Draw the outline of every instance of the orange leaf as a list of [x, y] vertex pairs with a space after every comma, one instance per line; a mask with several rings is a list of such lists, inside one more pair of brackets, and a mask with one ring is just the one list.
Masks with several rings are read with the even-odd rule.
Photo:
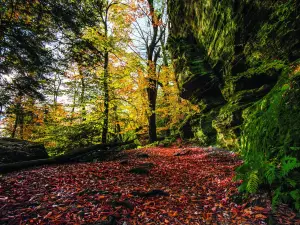
[[175, 212], [171, 213], [173, 212], [169, 212], [168, 214], [170, 217], [174, 217], [178, 216], [178, 212], [176, 210]]
[[257, 206], [256, 206], [252, 208], [255, 210], [258, 211], [263, 211], [265, 208]]
[[97, 197], [99, 198], [97, 199], [104, 199], [106, 197], [102, 195], [101, 195]]
[[256, 214], [255, 217], [257, 219], [265, 219], [268, 217], [262, 214]]

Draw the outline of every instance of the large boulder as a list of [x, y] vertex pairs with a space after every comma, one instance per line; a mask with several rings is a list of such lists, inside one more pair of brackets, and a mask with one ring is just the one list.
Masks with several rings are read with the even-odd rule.
[[45, 148], [44, 145], [27, 141], [10, 138], [0, 138], [0, 164], [5, 163], [11, 163], [24, 161], [40, 159], [48, 158], [49, 157]]

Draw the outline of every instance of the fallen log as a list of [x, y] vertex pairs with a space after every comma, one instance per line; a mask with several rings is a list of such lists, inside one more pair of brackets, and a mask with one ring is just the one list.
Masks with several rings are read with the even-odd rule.
[[50, 158], [46, 159], [42, 159], [26, 161], [13, 163], [4, 164], [0, 165], [0, 173], [6, 173], [15, 171], [19, 170], [36, 166], [46, 165], [53, 164], [60, 164], [64, 163], [73, 162], [73, 159], [90, 152], [98, 150], [107, 151], [107, 149], [118, 146], [121, 146], [130, 144], [134, 142], [134, 140], [129, 141], [120, 143], [100, 144], [94, 145], [89, 147], [81, 148], [76, 149], [68, 152], [68, 153]]

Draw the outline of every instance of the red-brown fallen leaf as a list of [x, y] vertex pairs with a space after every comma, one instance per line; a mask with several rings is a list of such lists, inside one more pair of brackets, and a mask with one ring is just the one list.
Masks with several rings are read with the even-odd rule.
[[54, 212], [49, 211], [51, 212], [47, 212], [49, 213], [45, 216], [44, 215], [44, 219], [45, 219], [49, 218], [52, 214]]
[[255, 217], [257, 219], [265, 219], [268, 217], [262, 214], [256, 214]]
[[[32, 224], [91, 224], [109, 220], [110, 216], [115, 216], [119, 225], [125, 222], [129, 225], [148, 224], [164, 224], [166, 220], [170, 224], [221, 224], [225, 221], [229, 224], [254, 224], [265, 224], [264, 220], [270, 209], [270, 204], [255, 207], [254, 199], [245, 200], [241, 205], [232, 202], [230, 196], [237, 195], [240, 182], [232, 181], [234, 170], [241, 162], [232, 153], [221, 151], [210, 155], [211, 150], [205, 150], [197, 147], [191, 148], [191, 154], [180, 158], [172, 156], [179, 148], [174, 147], [170, 148], [151, 148], [139, 150], [131, 150], [127, 152], [130, 164], [120, 167], [120, 160], [98, 163], [87, 163], [40, 167], [30, 170], [5, 175], [0, 180], [0, 196], [7, 199], [4, 206], [0, 206], [0, 223], [10, 220], [21, 225], [33, 222]], [[127, 173], [129, 169], [144, 163], [152, 163], [156, 166], [151, 169], [151, 174], [147, 176], [136, 175]], [[167, 197], [157, 196], [146, 198], [131, 195], [132, 191], [147, 192], [156, 189], [167, 191], [171, 195]], [[283, 221], [290, 220], [293, 216], [284, 209], [279, 217]], [[151, 156], [145, 160], [135, 157], [138, 152], [146, 153]], [[120, 202], [125, 205], [113, 205], [112, 202]], [[289, 224], [298, 224], [296, 220]], [[18, 217], [14, 215], [23, 215], [24, 217]], [[27, 202], [31, 200], [32, 206]], [[246, 209], [247, 205], [253, 206]]]
[[265, 208], [258, 206], [254, 206], [253, 209], [257, 211], [264, 211], [265, 209]]

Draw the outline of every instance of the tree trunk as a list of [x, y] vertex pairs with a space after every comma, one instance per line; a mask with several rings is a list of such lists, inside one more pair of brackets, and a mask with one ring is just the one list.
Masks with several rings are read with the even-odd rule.
[[20, 123], [22, 122], [23, 123], [23, 121], [22, 121], [21, 121], [22, 107], [22, 95], [23, 94], [19, 93], [17, 98], [16, 99], [16, 103], [17, 101], [15, 108], [15, 113], [16, 117], [13, 129], [11, 136], [11, 138], [15, 138], [17, 130], [18, 125], [22, 124]]
[[114, 123], [115, 121], [114, 128], [114, 139], [122, 142], [121, 127], [118, 120], [117, 108], [116, 104], [113, 108], [114, 114]]
[[86, 120], [86, 114], [85, 101], [84, 97], [85, 99], [85, 82], [81, 69], [79, 69], [81, 76], [81, 97], [80, 95], [81, 100], [80, 98], [81, 104], [81, 120], [84, 121]]
[[147, 89], [149, 105], [150, 113], [150, 115], [148, 119], [149, 129], [149, 142], [152, 143], [156, 141], [157, 141], [156, 124], [156, 111], [155, 113], [156, 107], [157, 90], [157, 86], [156, 81], [157, 80], [149, 79], [149, 85]]
[[107, 143], [108, 125], [109, 109], [109, 105], [108, 80], [109, 73], [108, 71], [109, 59], [109, 55], [108, 51], [106, 51], [104, 57], [104, 77], [103, 81], [104, 99], [104, 116], [103, 123], [102, 138], [102, 142], [103, 144]]
[[76, 79], [75, 82], [75, 84], [73, 98], [72, 106], [71, 115], [71, 120], [70, 122], [72, 126], [74, 118], [76, 103], [76, 98], [78, 94], [78, 88], [79, 84], [78, 86]]
[[16, 117], [13, 128], [11, 136], [11, 138], [15, 138], [16, 130], [18, 125], [19, 115], [17, 111], [16, 114], [15, 112]]
[[20, 139], [23, 140], [24, 138], [24, 112], [21, 108], [19, 119], [20, 118], [19, 122], [20, 126]]
[[[59, 74], [57, 74], [55, 75], [54, 86], [53, 99], [53, 103], [55, 108], [57, 107], [57, 103], [59, 91], [60, 90], [61, 82], [62, 82], [60, 76], [59, 78]], [[56, 82], [58, 79], [58, 83], [56, 86]]]

